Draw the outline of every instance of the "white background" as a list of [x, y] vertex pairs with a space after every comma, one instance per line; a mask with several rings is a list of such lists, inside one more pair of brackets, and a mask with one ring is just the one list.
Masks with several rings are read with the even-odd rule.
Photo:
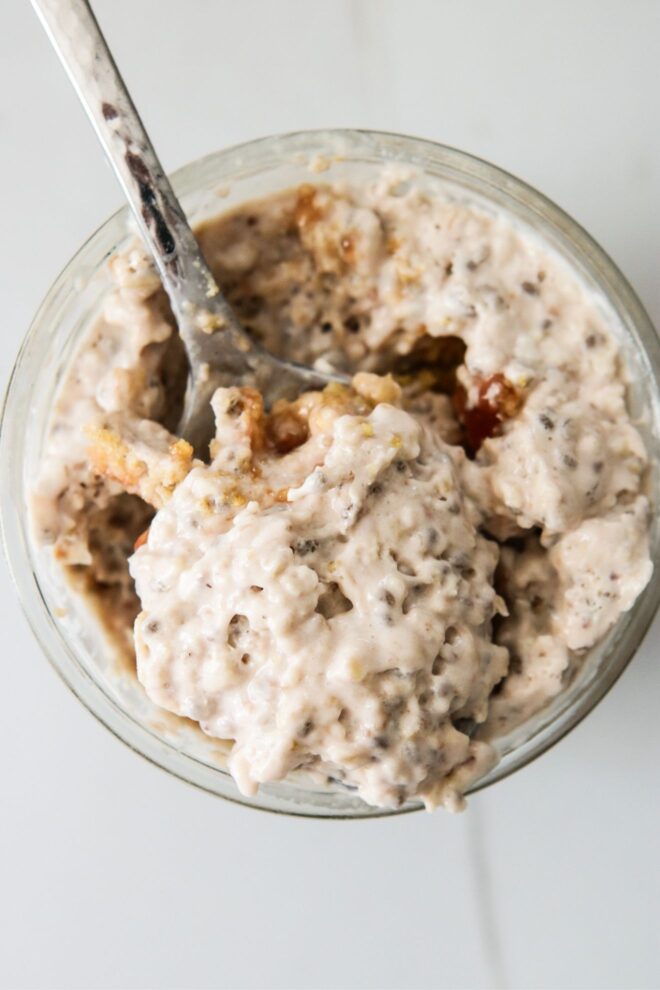
[[[32, 640], [3, 566], [0, 581], [3, 654], [0, 766], [0, 982], [6, 987], [529, 988], [643, 988], [660, 986], [660, 626], [606, 700], [570, 737], [532, 766], [473, 800], [466, 815], [424, 814], [371, 822], [315, 822], [258, 814], [195, 791], [144, 762], [110, 736], [60, 684]], [[173, 168], [210, 150], [263, 134], [309, 127], [354, 125], [409, 132], [464, 148], [509, 169], [546, 192], [590, 230], [629, 276], [656, 322], [660, 324], [660, 3], [652, 0], [522, 2], [489, 0], [97, 0], [96, 9], [167, 168]], [[120, 195], [89, 127], [26, 0], [1, 0], [0, 19], [0, 289], [2, 308], [0, 372], [5, 379], [31, 316], [52, 279], [86, 235], [120, 204]]]

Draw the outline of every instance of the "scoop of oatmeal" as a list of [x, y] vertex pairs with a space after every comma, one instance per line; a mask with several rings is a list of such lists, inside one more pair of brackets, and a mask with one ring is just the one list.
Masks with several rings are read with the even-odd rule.
[[[242, 791], [252, 794], [260, 782], [278, 780], [299, 766], [347, 783], [371, 804], [394, 807], [417, 795], [429, 804], [457, 804], [466, 782], [481, 774], [493, 758], [487, 746], [471, 740], [468, 729], [486, 718], [489, 694], [507, 669], [507, 652], [491, 642], [491, 618], [507, 610], [492, 584], [498, 548], [477, 532], [478, 511], [463, 494], [454, 463], [444, 443], [404, 410], [385, 402], [362, 414], [304, 396], [295, 406], [309, 425], [309, 438], [288, 455], [265, 451], [260, 440], [266, 429], [259, 421], [247, 432], [240, 390], [221, 390], [214, 399], [221, 445], [211, 464], [194, 466], [152, 522], [147, 541], [129, 562], [143, 608], [136, 625], [138, 675], [149, 696], [160, 706], [195, 720], [211, 735], [235, 740], [229, 766]], [[248, 470], [246, 436], [251, 436], [252, 454]]]

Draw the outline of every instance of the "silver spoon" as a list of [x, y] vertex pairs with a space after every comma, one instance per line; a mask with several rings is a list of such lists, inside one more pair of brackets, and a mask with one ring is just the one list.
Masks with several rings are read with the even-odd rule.
[[280, 360], [250, 339], [218, 287], [155, 152], [87, 0], [31, 0], [34, 7], [88, 115], [125, 194], [166, 289], [191, 368], [179, 431], [202, 454], [213, 430], [210, 399], [217, 387], [233, 384], [254, 386], [263, 394], [267, 408], [280, 398], [292, 398], [304, 391], [323, 387], [330, 381], [347, 381], [346, 376], [321, 373], [304, 366]]

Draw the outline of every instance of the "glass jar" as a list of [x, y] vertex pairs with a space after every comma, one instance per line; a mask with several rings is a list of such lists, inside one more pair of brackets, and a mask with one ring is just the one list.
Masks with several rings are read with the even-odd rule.
[[[224, 766], [222, 744], [150, 703], [131, 671], [122, 670], [85, 604], [68, 584], [48, 553], [33, 544], [26, 507], [42, 456], [50, 412], [65, 369], [110, 286], [106, 261], [132, 238], [127, 209], [122, 209], [105, 223], [76, 254], [50, 289], [30, 328], [17, 359], [5, 398], [0, 439], [0, 508], [7, 557], [30, 625], [49, 660], [77, 697], [106, 726], [133, 749], [172, 774], [220, 796], [257, 808], [283, 813], [323, 817], [373, 817], [416, 810], [422, 805], [411, 801], [396, 812], [370, 807], [345, 788], [323, 789], [300, 777], [262, 786], [256, 798], [242, 796]], [[412, 165], [431, 188], [440, 186], [467, 200], [502, 210], [568, 260], [586, 285], [596, 291], [627, 362], [631, 378], [630, 407], [647, 444], [652, 465], [660, 464], [660, 343], [636, 295], [611, 260], [575, 222], [541, 194], [501, 170], [461, 152], [426, 141], [376, 132], [322, 131], [271, 137], [212, 154], [181, 169], [173, 177], [173, 184], [192, 222], [202, 221], [240, 203], [299, 184], [332, 179], [373, 177], [386, 163]], [[472, 790], [488, 786], [530, 762], [574, 727], [608, 691], [636, 651], [660, 601], [660, 574], [657, 567], [646, 590], [606, 637], [586, 658], [572, 683], [542, 711], [496, 742], [500, 762]], [[648, 481], [654, 504], [658, 504], [658, 478], [655, 466]], [[658, 559], [658, 522], [652, 532], [652, 558]]]

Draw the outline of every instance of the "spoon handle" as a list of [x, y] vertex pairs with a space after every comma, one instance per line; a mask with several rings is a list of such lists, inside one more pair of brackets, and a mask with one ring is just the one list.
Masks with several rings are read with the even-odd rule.
[[225, 317], [228, 324], [235, 325], [235, 320], [202, 256], [200, 249], [126, 88], [87, 0], [32, 0], [33, 5], [89, 117], [135, 216], [144, 239], [150, 249], [170, 298], [177, 319], [186, 322], [187, 309], [206, 308], [212, 302], [213, 311]]
[[34, 7], [86, 111], [127, 198], [168, 295], [188, 360], [189, 375], [182, 416], [177, 432], [190, 441], [198, 452], [204, 451], [214, 428], [210, 400], [216, 388], [233, 384], [248, 385], [261, 391], [268, 407], [279, 398], [296, 396], [304, 389], [323, 387], [328, 381], [343, 378], [336, 374], [325, 374], [275, 358], [247, 336], [216, 283], [133, 104], [87, 0], [31, 0]]

